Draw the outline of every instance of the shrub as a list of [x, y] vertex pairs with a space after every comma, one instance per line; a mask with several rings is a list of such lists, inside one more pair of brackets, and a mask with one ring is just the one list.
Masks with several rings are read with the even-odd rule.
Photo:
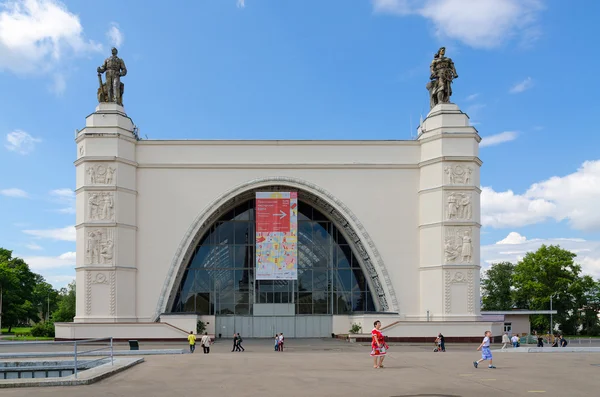
[[197, 324], [197, 328], [196, 330], [197, 334], [203, 334], [205, 332], [206, 328], [206, 324], [202, 321], [198, 321]]
[[41, 322], [39, 323], [38, 323], [32, 327], [30, 332], [31, 336], [36, 337], [53, 337], [55, 336], [55, 332], [54, 323], [52, 322]]
[[353, 325], [352, 323], [351, 330], [350, 328], [349, 333], [353, 334], [357, 334], [360, 333], [361, 329], [362, 329], [361, 325], [354, 323]]

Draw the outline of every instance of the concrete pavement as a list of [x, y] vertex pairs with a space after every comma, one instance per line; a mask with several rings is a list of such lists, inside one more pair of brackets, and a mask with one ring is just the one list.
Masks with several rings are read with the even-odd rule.
[[[565, 397], [597, 395], [600, 366], [600, 354], [532, 354], [495, 354], [495, 370], [488, 369], [483, 364], [476, 370], [471, 362], [481, 357], [473, 345], [449, 345], [447, 353], [432, 353], [431, 346], [397, 345], [391, 347], [384, 369], [373, 369], [368, 346], [332, 340], [286, 340], [288, 350], [282, 353], [274, 352], [270, 340], [244, 340], [245, 353], [231, 353], [230, 343], [223, 341], [212, 346], [210, 355], [204, 355], [199, 347], [194, 354], [146, 357], [146, 362], [110, 378], [89, 386], [41, 388], [34, 389], [38, 396], [85, 397], [100, 395], [136, 397], [165, 396], [171, 397], [200, 395], [211, 396], [283, 396], [287, 397], [324, 396], [413, 396], [418, 395], [439, 396], [526, 396], [534, 394]], [[23, 390], [3, 390], [2, 397], [22, 396]], [[151, 348], [166, 348], [164, 344]]]

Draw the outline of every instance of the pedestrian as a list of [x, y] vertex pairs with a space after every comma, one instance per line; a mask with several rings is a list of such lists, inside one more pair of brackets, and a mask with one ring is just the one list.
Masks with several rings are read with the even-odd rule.
[[201, 339], [201, 345], [203, 348], [203, 353], [205, 354], [209, 354], [210, 352], [210, 346], [211, 340], [206, 331], [205, 333]]
[[278, 339], [279, 345], [278, 343], [278, 348], [280, 352], [283, 352], [284, 348], [284, 337], [283, 333], [280, 333], [279, 336], [279, 341]]
[[538, 335], [537, 340], [537, 347], [542, 347], [543, 349], [544, 345], [543, 339], [542, 335]]
[[511, 340], [513, 347], [513, 348], [517, 348], [519, 344], [519, 339], [518, 334], [516, 334], [512, 336]]
[[441, 352], [445, 352], [445, 338], [441, 332], [438, 335], [439, 340], [439, 344]]
[[242, 352], [245, 351], [244, 347], [242, 346], [242, 342], [243, 340], [240, 334], [241, 333], [237, 333], [237, 340], [238, 352], [240, 348]]
[[568, 343], [568, 342], [564, 337], [563, 335], [558, 336], [560, 337], [559, 343], [560, 347], [567, 347]]
[[501, 349], [503, 350], [506, 349], [510, 342], [510, 340], [508, 336], [507, 332], [503, 332], [505, 333], [502, 336], [502, 341], [503, 345]]
[[492, 358], [493, 360], [492, 354], [490, 350], [490, 346], [492, 334], [491, 331], [486, 331], [484, 335], [484, 339], [480, 345], [477, 349], [477, 351], [481, 350], [482, 354], [482, 359], [473, 362], [474, 368], [478, 368], [479, 363], [483, 361], [489, 360], [489, 364], [488, 368], [493, 369], [497, 368], [493, 364]]
[[190, 350], [190, 353], [194, 353], [195, 349], [196, 337], [193, 332], [194, 331], [190, 331], [190, 333], [188, 337], [189, 346]]
[[235, 332], [233, 335], [233, 343], [232, 352], [237, 351], [241, 351], [238, 346], [237, 340], [238, 341], [237, 335]]
[[374, 358], [374, 368], [384, 368], [383, 363], [384, 358], [387, 353], [388, 346], [385, 342], [385, 338], [380, 330], [381, 326], [381, 322], [378, 320], [374, 322], [374, 328], [372, 331], [372, 350], [370, 355]]

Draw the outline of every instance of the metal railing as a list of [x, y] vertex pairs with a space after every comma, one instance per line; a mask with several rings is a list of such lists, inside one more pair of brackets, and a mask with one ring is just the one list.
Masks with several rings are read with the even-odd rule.
[[[108, 337], [106, 338], [101, 338], [70, 341], [22, 341], [0, 342], [0, 348], [3, 346], [10, 346], [25, 345], [29, 346], [34, 345], [62, 345], [73, 346], [72, 354], [74, 363], [73, 368], [74, 375], [77, 380], [79, 369], [84, 367], [89, 368], [91, 364], [110, 358], [111, 365], [114, 365], [114, 346], [112, 337]], [[102, 345], [106, 344], [105, 346], [88, 350], [79, 351], [78, 348], [87, 344]], [[95, 357], [98, 356], [103, 356], [94, 360], [87, 360], [83, 363], [81, 363], [81, 357]]]

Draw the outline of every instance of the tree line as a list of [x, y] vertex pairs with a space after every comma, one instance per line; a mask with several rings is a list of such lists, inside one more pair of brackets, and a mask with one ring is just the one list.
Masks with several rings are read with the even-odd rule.
[[37, 324], [32, 330], [32, 334], [39, 333], [32, 336], [54, 336], [54, 322], [72, 322], [75, 315], [75, 282], [69, 284], [67, 288], [55, 289], [42, 276], [31, 271], [28, 265], [23, 259], [12, 256], [12, 251], [0, 247], [0, 288], [2, 297], [1, 318], [3, 328], [7, 327], [10, 334], [13, 327]]
[[[516, 309], [537, 310], [550, 310], [550, 303], [552, 298], [552, 309], [558, 311], [553, 317], [553, 333], [558, 331], [566, 335], [583, 335], [596, 336], [600, 335], [600, 281], [581, 273], [581, 266], [575, 263], [576, 254], [556, 246], [542, 246], [535, 252], [529, 252], [517, 263], [504, 262], [493, 264], [485, 273], [481, 280], [482, 300], [482, 311], [504, 311]], [[530, 318], [533, 331], [545, 333], [550, 331], [550, 320], [548, 315], [534, 315]]]

